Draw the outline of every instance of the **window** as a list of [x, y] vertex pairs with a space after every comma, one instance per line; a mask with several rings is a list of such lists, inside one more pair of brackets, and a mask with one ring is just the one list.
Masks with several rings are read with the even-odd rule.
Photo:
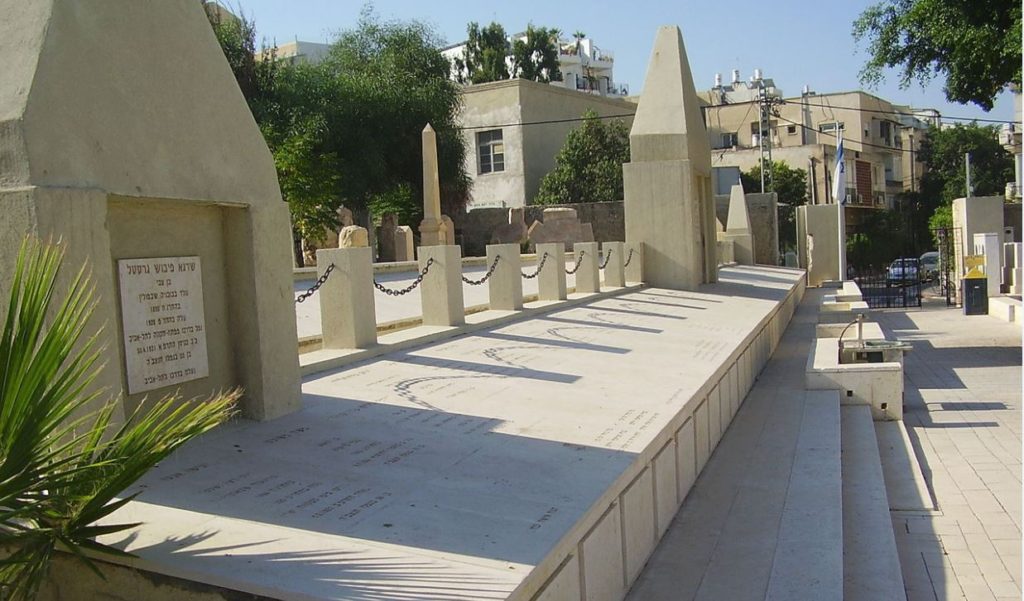
[[738, 146], [738, 132], [729, 132], [727, 133], [721, 133], [721, 146], [718, 148], [732, 148]]
[[843, 122], [827, 122], [819, 124], [819, 132], [834, 132], [838, 130], [844, 130], [845, 128]]
[[795, 135], [797, 132], [797, 126], [795, 125], [788, 125], [787, 128], [787, 134], [791, 135]]
[[504, 171], [504, 148], [502, 134], [502, 130], [490, 130], [477, 133], [478, 163], [479, 173], [483, 174], [495, 172]]

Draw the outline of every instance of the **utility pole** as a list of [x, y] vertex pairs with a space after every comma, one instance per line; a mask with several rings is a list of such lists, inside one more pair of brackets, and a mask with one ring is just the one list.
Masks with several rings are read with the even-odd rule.
[[909, 133], [910, 165], [910, 171], [911, 175], [910, 184], [910, 188], [912, 193], [916, 191], [916, 174], [915, 159], [914, 138], [913, 133]]
[[973, 197], [973, 187], [971, 183], [970, 157], [970, 153], [965, 153], [966, 184], [966, 194], [967, 198]]

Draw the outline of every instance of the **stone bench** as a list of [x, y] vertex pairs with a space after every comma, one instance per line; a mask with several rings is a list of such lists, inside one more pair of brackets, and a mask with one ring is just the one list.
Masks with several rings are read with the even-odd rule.
[[1007, 296], [998, 296], [989, 298], [988, 303], [988, 314], [1004, 321], [1012, 323], [1019, 323], [1021, 316], [1021, 307], [1022, 303], [1020, 300]]
[[866, 404], [872, 408], [872, 414], [875, 420], [893, 420], [902, 419], [903, 407], [903, 366], [901, 362], [859, 363], [843, 364], [839, 362], [839, 338], [817, 338], [812, 346], [806, 364], [805, 379], [807, 390], [839, 390], [843, 404]]
[[825, 303], [848, 302], [859, 302], [863, 300], [863, 296], [859, 287], [854, 281], [844, 281], [839, 292], [823, 296]]

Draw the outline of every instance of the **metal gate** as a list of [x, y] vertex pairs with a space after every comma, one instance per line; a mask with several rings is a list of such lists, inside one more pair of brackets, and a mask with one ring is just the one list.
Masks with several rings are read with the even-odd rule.
[[859, 287], [864, 301], [871, 308], [900, 308], [921, 307], [923, 283], [919, 258], [896, 258], [889, 266], [869, 266], [858, 271], [855, 280]]
[[938, 247], [939, 257], [938, 269], [934, 279], [934, 285], [938, 287], [938, 291], [945, 299], [947, 306], [958, 306], [960, 302], [959, 293], [959, 283], [957, 277], [956, 257], [962, 254], [962, 236], [959, 228], [940, 228], [932, 231], [933, 237]]

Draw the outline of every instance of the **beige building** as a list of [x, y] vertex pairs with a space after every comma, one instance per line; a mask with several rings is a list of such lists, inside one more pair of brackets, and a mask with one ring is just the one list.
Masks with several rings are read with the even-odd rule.
[[515, 79], [468, 86], [462, 89], [463, 108], [460, 118], [468, 148], [466, 170], [473, 180], [471, 208], [490, 207], [520, 207], [530, 203], [539, 190], [541, 179], [554, 168], [556, 156], [570, 131], [580, 125], [579, 119], [589, 108], [601, 116], [623, 116], [627, 126], [631, 126], [636, 104], [625, 100], [605, 97], [521, 79]]
[[[774, 114], [764, 128], [759, 124], [759, 108], [756, 95], [732, 93], [731, 86], [717, 86], [702, 95], [708, 103], [705, 112], [712, 152], [712, 167], [719, 171], [716, 183], [721, 191], [738, 169], [745, 171], [759, 164], [761, 156], [759, 135], [770, 141], [773, 159], [808, 171], [810, 203], [825, 204], [833, 202], [831, 190], [836, 156], [837, 133], [843, 131], [847, 176], [845, 194], [851, 226], [859, 221], [858, 210], [894, 208], [898, 193], [918, 190], [923, 168], [915, 153], [929, 125], [923, 115], [861, 91], [829, 94], [806, 92], [800, 96], [783, 99], [773, 107]], [[749, 88], [749, 84], [739, 82], [740, 87]]]

